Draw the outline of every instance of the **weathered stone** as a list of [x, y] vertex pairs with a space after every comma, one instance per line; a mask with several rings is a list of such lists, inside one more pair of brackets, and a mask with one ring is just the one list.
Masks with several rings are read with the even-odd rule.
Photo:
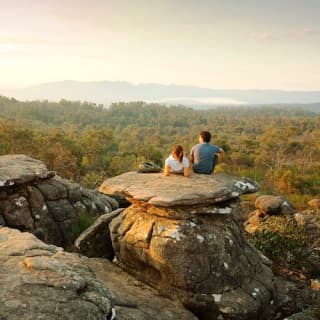
[[113, 219], [123, 211], [123, 209], [118, 209], [110, 213], [105, 214], [101, 216], [87, 229], [77, 238], [74, 244], [78, 252], [83, 254], [88, 257], [98, 257], [110, 259], [114, 258], [114, 252], [108, 227], [110, 222]]
[[99, 213], [101, 214], [106, 213], [110, 213], [112, 210], [112, 206], [108, 203], [104, 203], [99, 197], [95, 196], [93, 197], [93, 201], [95, 204]]
[[311, 288], [316, 291], [320, 291], [320, 280], [318, 279], [314, 279], [312, 280], [311, 281]]
[[60, 319], [76, 320], [81, 319], [93, 319], [100, 320], [111, 319], [114, 310], [109, 292], [94, 276], [90, 270], [77, 255], [64, 252], [60, 249], [51, 245], [46, 245], [29, 233], [21, 233], [20, 231], [6, 228], [0, 228], [0, 264], [1, 268], [0, 279], [0, 315], [1, 319], [13, 320], [24, 319], [28, 320], [39, 319], [55, 320]]
[[144, 208], [136, 204], [126, 209], [109, 224], [113, 243], [118, 261], [123, 268], [140, 279], [158, 289], [162, 294], [177, 297], [190, 309], [202, 319], [216, 319], [219, 315], [228, 317], [228, 319], [248, 319], [248, 315], [258, 315], [258, 310], [265, 315], [260, 317], [265, 319], [272, 308], [263, 309], [263, 305], [273, 299], [273, 276], [270, 269], [257, 251], [246, 243], [237, 225], [234, 221], [231, 214], [221, 214], [217, 213], [192, 216], [187, 219], [174, 219], [150, 214], [153, 210]]
[[44, 196], [46, 200], [57, 200], [65, 198], [67, 198], [67, 190], [65, 186], [57, 180], [53, 179], [50, 179], [37, 184], [37, 187], [41, 192]]
[[27, 190], [29, 203], [31, 210], [33, 216], [35, 220], [38, 220], [42, 218], [40, 217], [47, 216], [47, 208], [44, 197], [43, 196], [41, 192], [36, 188], [32, 186], [29, 186], [25, 189]]
[[248, 220], [249, 223], [254, 226], [258, 226], [260, 224], [261, 220], [261, 219], [257, 214], [253, 214]]
[[256, 210], [250, 213], [248, 217], [248, 220], [244, 222], [245, 230], [246, 232], [252, 234], [258, 229], [261, 222], [265, 220], [266, 216], [266, 214], [262, 212], [258, 209], [256, 209]]
[[86, 205], [88, 208], [88, 203], [94, 203], [95, 207], [90, 209], [92, 210], [100, 212], [101, 214], [105, 213], [110, 212], [115, 209], [119, 208], [117, 201], [97, 191], [93, 190], [83, 189], [82, 187], [81, 192], [82, 196], [84, 199], [82, 200]]
[[69, 219], [76, 218], [75, 208], [71, 205], [69, 201], [65, 199], [60, 199], [62, 200], [52, 201], [47, 201], [47, 205], [48, 209], [53, 216], [54, 220], [58, 222], [62, 222]]
[[27, 198], [18, 194], [13, 195], [8, 197], [8, 199], [4, 201], [0, 201], [0, 213], [4, 218], [8, 225], [23, 230], [34, 230], [34, 222], [32, 218]]
[[320, 199], [313, 199], [309, 201], [308, 204], [310, 207], [317, 210], [320, 209]]
[[255, 204], [256, 208], [260, 210], [263, 214], [273, 215], [274, 214], [292, 214], [296, 211], [292, 205], [286, 200], [280, 196], [264, 195], [262, 196], [261, 196], [256, 199]]
[[[18, 156], [0, 157], [0, 164], [5, 163], [5, 167], [1, 167], [0, 174], [7, 177], [5, 183], [0, 184], [0, 224], [26, 231], [30, 231], [42, 240], [46, 242], [69, 248], [80, 231], [79, 222], [77, 217], [81, 214], [90, 214], [95, 217], [106, 212], [111, 212], [113, 207], [118, 207], [118, 203], [113, 199], [100, 193], [96, 190], [87, 190], [58, 176], [53, 177], [50, 172], [47, 172], [44, 165], [39, 161], [20, 155]], [[82, 191], [91, 197], [88, 198], [83, 196]], [[86, 207], [81, 201], [85, 201]]]
[[173, 301], [166, 298], [162, 297], [153, 289], [144, 284], [123, 271], [107, 260], [101, 259], [86, 259], [85, 262], [93, 271], [99, 281], [103, 282], [110, 291], [114, 299], [117, 320], [179, 320], [195, 320], [197, 319], [192, 313], [185, 309], [183, 307], [177, 300]]
[[285, 318], [285, 320], [319, 320], [320, 310], [319, 308], [309, 308], [307, 309], [302, 311]]
[[306, 285], [300, 281], [289, 281], [279, 277], [276, 277], [275, 281], [277, 292], [276, 300], [277, 308], [277, 319], [309, 319], [307, 318], [301, 318], [300, 315], [292, 315], [300, 312], [300, 311], [310, 307], [312, 305], [316, 306], [320, 306], [320, 292], [313, 291], [310, 286]]
[[97, 216], [99, 213], [99, 211], [95, 203], [91, 200], [87, 198], [83, 198], [81, 202], [83, 203], [85, 207], [87, 212], [91, 214], [93, 216]]
[[0, 157], [0, 188], [10, 186], [16, 185], [20, 185], [34, 181], [38, 179], [44, 179], [52, 176], [54, 174], [52, 172], [48, 171], [46, 167], [41, 161], [33, 159], [24, 155], [5, 155]]
[[273, 274], [270, 268], [270, 261], [246, 242], [233, 216], [241, 210], [239, 203], [239, 194], [257, 191], [256, 183], [222, 174], [216, 175], [194, 175], [189, 178], [177, 175], [166, 177], [160, 174], [151, 174], [145, 175], [131, 172], [105, 181], [99, 190], [111, 195], [128, 199], [132, 204], [109, 223], [111, 237], [117, 260], [120, 266], [140, 279], [154, 287], [162, 294], [179, 300], [202, 320], [224, 319], [269, 319], [274, 308], [270, 304], [274, 294]]
[[81, 211], [85, 211], [87, 210], [85, 205], [80, 201], [77, 201], [77, 202], [73, 204], [73, 206], [77, 212]]
[[64, 186], [64, 187], [67, 191], [68, 195], [67, 196], [68, 198], [72, 203], [81, 200], [81, 188], [79, 184], [72, 183], [68, 180], [61, 178], [63, 177], [57, 176], [55, 178], [56, 182], [57, 181]]
[[81, 200], [81, 193], [80, 189], [81, 188], [73, 187], [69, 189], [69, 198], [70, 202], [75, 203]]
[[48, 207], [42, 194], [39, 189], [33, 186], [28, 186], [27, 189], [29, 201], [29, 205], [31, 209], [31, 213], [34, 220], [35, 229], [33, 232], [39, 239], [48, 243], [53, 243], [59, 246], [63, 246], [63, 240], [60, 229], [57, 223], [53, 218], [52, 214], [49, 212]]
[[134, 198], [135, 200], [142, 201], [155, 205], [168, 207], [182, 205], [191, 205], [216, 203], [238, 198], [239, 194], [250, 192], [254, 192], [258, 190], [258, 185], [254, 182], [246, 178], [236, 178], [225, 174], [205, 175], [195, 174], [187, 178], [177, 175], [172, 175], [168, 177], [158, 173], [145, 175], [134, 172], [129, 172], [106, 180], [98, 190], [101, 192], [119, 199], [129, 198]]
[[98, 196], [99, 196], [99, 199], [107, 206], [111, 206], [111, 209], [114, 210], [118, 209], [119, 208], [119, 204], [115, 199], [104, 194], [99, 192], [94, 193]]
[[[48, 210], [52, 215], [55, 222], [55, 225], [61, 235], [60, 243], [62, 243], [64, 247], [69, 249], [72, 245], [75, 238], [77, 236], [76, 231], [78, 223], [76, 212], [73, 206], [65, 199], [54, 201], [47, 201]], [[55, 242], [57, 244], [57, 238]]]

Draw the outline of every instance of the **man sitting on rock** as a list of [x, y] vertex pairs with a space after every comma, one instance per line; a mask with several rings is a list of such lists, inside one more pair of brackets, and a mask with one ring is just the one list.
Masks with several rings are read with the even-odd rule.
[[206, 131], [201, 131], [199, 138], [199, 144], [194, 145], [191, 150], [190, 155], [190, 161], [192, 165], [193, 171], [196, 173], [205, 174], [209, 174], [213, 173], [216, 164], [220, 153], [224, 152], [224, 150], [216, 145], [210, 144], [211, 136], [210, 132]]

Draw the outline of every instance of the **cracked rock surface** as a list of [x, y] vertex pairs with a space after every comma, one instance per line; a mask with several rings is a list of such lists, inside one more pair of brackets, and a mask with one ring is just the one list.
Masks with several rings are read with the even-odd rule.
[[130, 198], [155, 205], [168, 207], [180, 205], [191, 205], [216, 203], [233, 199], [238, 198], [240, 194], [259, 191], [257, 183], [247, 178], [238, 178], [223, 174], [208, 175], [194, 174], [187, 178], [177, 175], [171, 175], [167, 177], [160, 173], [153, 173], [143, 174], [135, 172], [129, 172], [106, 180], [98, 190], [102, 193], [117, 197], [121, 200], [127, 198], [130, 202]]
[[114, 302], [115, 312], [117, 320], [176, 320], [180, 319], [187, 320], [194, 320], [199, 319], [189, 311], [185, 309], [179, 301], [171, 301], [173, 300], [158, 295], [156, 290], [139, 281], [116, 266], [110, 261], [103, 259], [91, 258], [84, 261], [94, 272], [98, 280], [105, 284], [105, 286], [109, 289]]
[[0, 226], [0, 318], [8, 320], [32, 320], [36, 319], [57, 320], [76, 320], [80, 319], [97, 320], [111, 319], [114, 312], [110, 294], [106, 288], [97, 280], [92, 272], [83, 262], [78, 255], [64, 252], [61, 248], [45, 244], [39, 240], [32, 234]]

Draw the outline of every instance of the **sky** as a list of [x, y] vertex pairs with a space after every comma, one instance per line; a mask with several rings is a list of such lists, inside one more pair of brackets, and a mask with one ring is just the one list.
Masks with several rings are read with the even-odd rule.
[[0, 0], [0, 87], [22, 87], [45, 82], [69, 80], [90, 81], [127, 81], [135, 83], [154, 83], [192, 85], [217, 89], [272, 89], [295, 90], [320, 90], [320, 0], [127, 0]]

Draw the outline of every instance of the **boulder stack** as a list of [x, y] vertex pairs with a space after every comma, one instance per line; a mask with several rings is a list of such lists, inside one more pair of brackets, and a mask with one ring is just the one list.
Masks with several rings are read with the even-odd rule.
[[75, 239], [79, 234], [81, 230], [81, 218], [85, 218], [89, 216], [98, 216], [102, 214], [109, 213], [118, 207], [117, 201], [94, 190], [85, 189], [76, 184], [74, 184], [55, 175], [55, 172], [49, 171], [42, 162], [23, 155], [7, 155], [5, 156], [0, 156], [0, 225], [16, 228], [22, 231], [29, 231], [45, 242], [65, 247], [70, 247]]
[[270, 261], [248, 243], [244, 238], [234, 218], [240, 212], [239, 194], [257, 191], [257, 184], [247, 179], [239, 179], [226, 175], [194, 175], [188, 178], [177, 175], [165, 177], [161, 174], [142, 174], [130, 172], [125, 174], [106, 180], [99, 190], [105, 194], [130, 201], [131, 205], [113, 219], [109, 226], [117, 261], [122, 268], [167, 296], [178, 299], [201, 319], [270, 319], [274, 306], [274, 278], [270, 266]]

